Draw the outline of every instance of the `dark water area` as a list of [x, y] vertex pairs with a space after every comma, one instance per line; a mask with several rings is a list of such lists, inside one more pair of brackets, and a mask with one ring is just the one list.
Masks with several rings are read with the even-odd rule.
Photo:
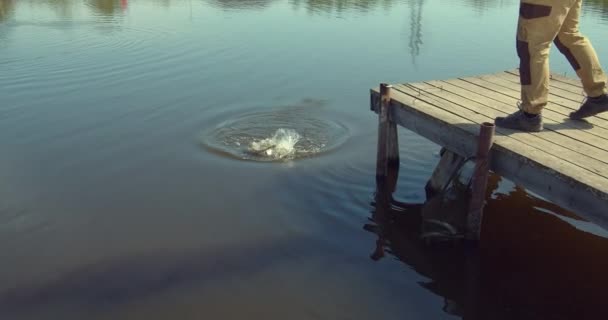
[[[0, 319], [469, 319], [602, 319], [608, 317], [605, 299], [608, 295], [608, 232], [494, 175], [491, 180], [480, 248], [429, 246], [420, 240], [420, 210], [391, 206], [379, 220], [374, 200], [377, 117], [369, 111], [369, 89], [381, 82], [410, 82], [496, 72], [518, 66], [514, 42], [518, 0], [333, 0], [0, 0]], [[401, 163], [395, 202], [422, 203], [425, 199], [424, 186], [439, 158], [439, 146], [405, 130], [400, 130]], [[601, 60], [608, 52], [608, 1], [586, 0], [580, 28], [591, 40]], [[551, 70], [574, 77], [566, 59], [552, 49]], [[282, 128], [298, 134], [275, 135]]]

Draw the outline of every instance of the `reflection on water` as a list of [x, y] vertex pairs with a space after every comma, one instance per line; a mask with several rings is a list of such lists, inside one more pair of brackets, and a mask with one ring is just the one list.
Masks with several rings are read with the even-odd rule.
[[346, 10], [354, 10], [364, 12], [375, 9], [379, 7], [382, 7], [387, 9], [391, 7], [393, 3], [400, 2], [397, 0], [289, 0], [295, 8], [306, 8], [308, 12], [333, 12], [340, 13]]
[[110, 16], [123, 11], [128, 3], [128, 1], [120, 0], [86, 0], [86, 3], [97, 12], [102, 15]]
[[[480, 247], [476, 248], [463, 243], [441, 244], [430, 245], [421, 239], [422, 204], [408, 204], [399, 202], [386, 195], [386, 190], [391, 187], [379, 185], [369, 223], [363, 228], [377, 236], [371, 258], [376, 261], [385, 259], [385, 252], [398, 259], [428, 279], [419, 285], [443, 298], [443, 312], [468, 319], [595, 319], [606, 313], [605, 306], [605, 294], [608, 289], [608, 276], [604, 272], [608, 266], [608, 258], [603, 253], [608, 244], [608, 238], [600, 237], [590, 233], [580, 232], [572, 225], [565, 222], [557, 216], [573, 216], [568, 212], [543, 200], [532, 197], [518, 186], [506, 195], [495, 192], [502, 179], [496, 175], [490, 175]], [[397, 171], [392, 170], [388, 181], [396, 181]], [[456, 213], [451, 211], [439, 213], [448, 216]]]
[[251, 9], [262, 9], [266, 8], [270, 5], [277, 0], [204, 0], [214, 6], [226, 9], [244, 10]]
[[501, 8], [509, 6], [520, 1], [516, 0], [465, 0], [461, 2], [464, 5], [473, 8], [477, 12], [483, 12], [495, 8]]
[[422, 10], [425, 0], [413, 0], [408, 2], [410, 7], [409, 46], [410, 50], [410, 54], [412, 58], [412, 63], [415, 64], [415, 59], [420, 53], [420, 47], [423, 43], [422, 38], [423, 33], [422, 30]]
[[286, 250], [298, 250], [302, 258], [313, 256], [310, 245], [315, 239], [295, 238], [286, 239], [276, 238], [257, 243], [250, 243], [232, 247], [226, 247], [214, 252], [204, 251], [183, 252], [179, 254], [136, 255], [84, 266], [49, 282], [0, 292], [0, 315], [5, 319], [11, 319], [32, 309], [44, 310], [50, 306], [66, 303], [96, 312], [100, 312], [117, 305], [132, 303], [150, 296], [158, 295], [178, 287], [183, 287], [191, 283], [206, 283], [227, 280], [237, 276], [255, 273], [268, 269], [284, 260], [289, 260], [291, 257], [279, 253]]
[[203, 146], [218, 154], [244, 160], [266, 161], [291, 160], [319, 156], [336, 149], [348, 139], [348, 130], [342, 123], [327, 120], [327, 115], [322, 112], [325, 102], [311, 99], [305, 99], [298, 104], [275, 107], [268, 111], [263, 112], [247, 113], [242, 112], [235, 118], [222, 121], [216, 127], [201, 134], [201, 142]]
[[[413, 9], [412, 15], [419, 22], [421, 6], [425, 0], [288, 0], [296, 8], [304, 8], [309, 12], [334, 12], [339, 13], [349, 9], [364, 12], [380, 8], [390, 9], [394, 4], [406, 3]], [[203, 0], [211, 5], [222, 8], [239, 10], [254, 9], [265, 9], [278, 0]], [[119, 14], [127, 9], [129, 0], [85, 0], [86, 4], [96, 12], [103, 15], [112, 15]], [[73, 7], [80, 0], [25, 0], [31, 5], [47, 5], [52, 7], [63, 16], [69, 16]], [[472, 7], [477, 11], [482, 12], [494, 8], [512, 5], [518, 0], [461, 0], [462, 4]], [[608, 20], [608, 0], [586, 0], [583, 8], [602, 13]], [[13, 12], [15, 0], [0, 0], [0, 21], [6, 20]], [[153, 2], [168, 8], [174, 3], [178, 4], [187, 1], [191, 4], [193, 0], [156, 0]], [[413, 33], [419, 33], [413, 27]]]
[[73, 11], [76, 4], [73, 1], [69, 0], [46, 0], [48, 1], [48, 5], [55, 11], [58, 16], [65, 20], [73, 16]]
[[[424, 198], [424, 185], [436, 161], [437, 145], [401, 129], [402, 171], [392, 207], [377, 205], [365, 231], [360, 228], [370, 219], [378, 120], [369, 110], [369, 88], [382, 81], [418, 81], [510, 69], [518, 63], [511, 43], [519, 1], [423, 0], [266, 0], [0, 0], [0, 315], [0, 319], [130, 320], [183, 319], [442, 319], [459, 317], [469, 319], [572, 318], [583, 319], [598, 311], [598, 297], [604, 297], [606, 235], [573, 216], [493, 176], [492, 185], [499, 185], [486, 209], [483, 247], [477, 251], [447, 244], [429, 247], [420, 241], [420, 205], [407, 206], [401, 201], [416, 202]], [[294, 147], [313, 152], [296, 161], [267, 163], [226, 159], [226, 152], [241, 158], [247, 147], [271, 137], [281, 128], [293, 128], [300, 138]], [[587, 13], [583, 18], [592, 39], [603, 39], [606, 1], [586, 1]], [[557, 70], [571, 69], [566, 59], [556, 58]], [[605, 42], [597, 41], [597, 52], [608, 52]]]
[[14, 10], [16, 0], [0, 0], [0, 22], [2, 22], [8, 19], [12, 14]]
[[585, 0], [584, 2], [584, 6], [588, 6], [592, 8], [593, 10], [597, 11], [602, 12], [603, 16], [608, 20], [608, 1], [604, 0]]

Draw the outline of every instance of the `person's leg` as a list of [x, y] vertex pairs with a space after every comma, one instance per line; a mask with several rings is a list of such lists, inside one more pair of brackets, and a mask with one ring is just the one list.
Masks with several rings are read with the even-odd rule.
[[578, 111], [571, 114], [571, 118], [580, 119], [594, 115], [600, 112], [608, 111], [608, 101], [606, 85], [606, 76], [602, 69], [596, 53], [589, 40], [579, 32], [579, 20], [582, 4], [582, 0], [575, 0], [575, 3], [567, 15], [555, 40], [556, 47], [564, 54], [581, 80], [585, 92], [589, 98]]
[[577, 0], [522, 0], [520, 4], [520, 13], [518, 22], [516, 47], [520, 62], [521, 102], [519, 111], [506, 117], [500, 117], [495, 120], [497, 126], [527, 131], [542, 131], [542, 121], [541, 112], [548, 100], [549, 84], [549, 53], [551, 45], [559, 32], [571, 6]]
[[558, 34], [554, 42], [561, 53], [565, 55], [581, 80], [584, 90], [589, 97], [597, 97], [606, 94], [606, 76], [603, 71], [596, 53], [589, 40], [579, 32], [579, 20], [582, 3], [582, 0], [576, 0], [573, 6], [566, 17]]
[[549, 88], [549, 53], [551, 44], [558, 35], [569, 12], [571, 5], [577, 0], [523, 0], [521, 4], [519, 21], [517, 33], [517, 50], [520, 61], [520, 79], [522, 87], [522, 98], [521, 108], [526, 112], [533, 114], [539, 114], [547, 103]]

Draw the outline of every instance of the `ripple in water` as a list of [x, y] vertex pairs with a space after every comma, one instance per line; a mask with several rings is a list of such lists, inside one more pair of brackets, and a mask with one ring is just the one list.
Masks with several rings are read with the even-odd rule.
[[301, 105], [284, 107], [267, 111], [247, 114], [221, 123], [215, 128], [203, 134], [201, 140], [204, 147], [223, 155], [238, 159], [257, 161], [282, 161], [310, 157], [333, 150], [345, 142], [348, 137], [348, 129], [340, 123], [322, 118], [319, 108], [323, 104], [306, 99]]

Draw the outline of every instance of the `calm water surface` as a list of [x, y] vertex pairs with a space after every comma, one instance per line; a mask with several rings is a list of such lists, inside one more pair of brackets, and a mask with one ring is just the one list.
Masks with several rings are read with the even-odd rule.
[[[606, 319], [608, 233], [494, 176], [491, 182], [496, 189], [488, 205], [481, 251], [429, 248], [416, 239], [419, 217], [394, 210], [384, 224], [387, 255], [378, 261], [369, 258], [376, 248], [376, 224], [372, 222], [375, 164], [376, 118], [369, 110], [369, 89], [381, 81], [406, 82], [496, 72], [517, 66], [514, 42], [518, 0], [136, 0], [0, 0], [0, 319]], [[402, 160], [397, 199], [420, 204], [425, 198], [423, 187], [438, 159], [438, 146], [401, 129]], [[243, 145], [267, 137], [280, 127], [293, 127], [309, 146], [304, 157], [283, 161], [241, 161]], [[608, 1], [586, 1], [581, 24], [604, 62], [608, 64]], [[552, 70], [573, 76], [565, 59], [553, 49]]]

